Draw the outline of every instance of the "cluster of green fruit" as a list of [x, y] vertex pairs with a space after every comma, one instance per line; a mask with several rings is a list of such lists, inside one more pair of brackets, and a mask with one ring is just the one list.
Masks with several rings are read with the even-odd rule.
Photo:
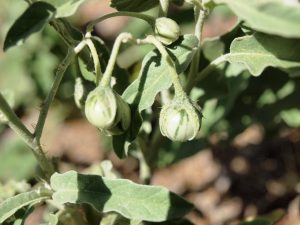
[[[131, 111], [128, 103], [123, 100], [121, 96], [114, 91], [110, 85], [99, 85], [95, 89], [88, 93], [85, 103], [85, 109], [84, 109], [87, 120], [102, 131], [110, 135], [118, 135], [124, 133], [129, 127], [131, 123], [134, 123], [131, 118]], [[159, 118], [159, 124], [162, 135], [163, 135], [174, 141], [185, 141], [194, 139], [200, 130], [202, 114], [199, 106], [194, 103], [185, 95], [179, 98], [175, 95], [174, 99], [170, 103], [163, 106]], [[180, 35], [180, 28], [176, 22], [166, 17], [161, 17], [156, 19], [153, 27], [155, 38], [165, 45], [169, 45], [178, 39]], [[82, 90], [82, 88], [75, 88], [76, 91]], [[75, 93], [75, 97], [80, 95]], [[80, 82], [78, 85], [82, 85]]]

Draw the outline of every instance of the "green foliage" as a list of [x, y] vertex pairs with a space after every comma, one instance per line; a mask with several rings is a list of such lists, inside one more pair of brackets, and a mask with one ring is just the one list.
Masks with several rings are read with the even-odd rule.
[[241, 63], [245, 65], [251, 74], [256, 76], [261, 74], [264, 69], [269, 66], [277, 67], [282, 69], [287, 70], [291, 68], [300, 68], [299, 58], [300, 60], [300, 49], [299, 40], [293, 39], [286, 39], [278, 37], [271, 36], [259, 33], [253, 34], [255, 35], [241, 37], [234, 40], [231, 45], [229, 54], [225, 56], [226, 60], [227, 60], [231, 63]]
[[11, 47], [17, 44], [22, 44], [28, 37], [34, 33], [41, 31], [48, 22], [54, 17], [55, 13], [55, 8], [49, 4], [42, 2], [37, 2], [28, 7], [27, 9], [15, 22], [8, 32], [4, 44], [4, 51]]
[[[165, 188], [134, 183], [129, 180], [117, 178], [122, 175], [112, 172], [112, 164], [93, 175], [85, 175], [72, 171], [62, 174], [54, 173], [52, 162], [45, 156], [40, 138], [49, 108], [58, 89], [58, 96], [55, 107], [63, 105], [63, 110], [53, 109], [58, 112], [48, 124], [60, 122], [68, 113], [71, 117], [80, 115], [68, 101], [73, 99], [75, 78], [81, 82], [75, 91], [76, 102], [92, 124], [111, 135], [114, 150], [119, 159], [131, 154], [139, 160], [140, 181], [147, 183], [157, 167], [194, 153], [200, 148], [206, 148], [209, 137], [213, 135], [226, 134], [226, 141], [231, 142], [236, 135], [252, 124], [257, 123], [272, 134], [286, 127], [296, 128], [300, 126], [299, 90], [300, 80], [300, 9], [299, 4], [290, 5], [280, 0], [203, 0], [201, 8], [198, 1], [189, 0], [182, 9], [183, 0], [169, 1], [178, 5], [173, 19], [163, 9], [168, 6], [168, 2], [155, 0], [111, 0], [111, 6], [126, 15], [141, 18], [152, 18], [159, 22], [150, 36], [149, 24], [132, 23], [123, 29], [131, 32], [117, 38], [113, 48], [91, 32], [83, 33], [64, 18], [73, 15], [84, 0], [28, 0], [29, 6], [24, 10], [23, 6], [14, 12], [13, 7], [6, 7], [1, 13], [5, 12], [4, 18], [24, 12], [18, 18], [3, 25], [5, 31], [7, 24], [11, 25], [4, 41], [4, 50], [22, 43], [30, 37], [25, 46], [8, 51], [0, 61], [0, 89], [5, 98], [0, 105], [0, 119], [12, 128], [24, 140], [28, 147], [15, 140], [9, 142], [1, 140], [0, 186], [1, 192], [0, 200], [5, 199], [0, 205], [0, 224], [23, 224], [25, 219], [34, 209], [34, 205], [52, 197], [53, 206], [46, 202], [50, 215], [45, 221], [50, 225], [62, 224], [61, 215], [74, 216], [74, 221], [81, 217], [79, 222], [104, 225], [173, 224], [191, 224], [181, 218], [193, 208], [188, 202]], [[230, 10], [238, 17], [240, 22], [222, 36], [202, 41], [200, 35], [204, 20], [197, 16], [211, 12], [219, 4]], [[93, 104], [89, 109], [86, 98], [91, 91], [100, 86], [104, 89], [109, 90], [118, 97], [99, 102], [113, 106], [103, 110], [102, 104]], [[38, 122], [30, 127], [22, 121], [40, 111]], [[257, 219], [239, 225], [273, 225], [269, 220]], [[197, 102], [203, 109], [197, 108], [197, 113], [186, 113], [186, 108], [178, 96], [187, 101], [193, 111]], [[64, 62], [59, 65], [54, 77], [54, 68], [68, 49], [71, 53]], [[115, 63], [120, 50], [122, 58], [129, 68], [122, 68]], [[11, 99], [5, 92], [13, 93], [14, 103], [10, 107], [15, 109], [17, 114], [6, 105]], [[39, 186], [48, 187], [53, 189], [31, 189], [28, 180]], [[72, 65], [63, 79], [63, 72], [70, 61]], [[109, 81], [114, 77], [113, 82], [102, 83], [101, 73]], [[183, 145], [169, 140], [184, 141], [195, 139]], [[37, 158], [40, 171], [35, 174], [37, 164], [32, 155]], [[160, 126], [160, 118], [169, 123]], [[200, 130], [200, 118], [203, 114], [204, 119]], [[186, 33], [173, 43], [181, 32]], [[172, 110], [165, 110], [171, 102]], [[52, 25], [51, 29], [46, 28], [47, 23]], [[193, 14], [199, 21], [195, 24]], [[170, 42], [160, 36], [171, 38]], [[3, 125], [0, 132], [7, 131]], [[36, 182], [32, 179], [34, 175], [38, 178]], [[91, 120], [89, 110], [93, 112]], [[146, 43], [148, 48], [141, 48]], [[146, 11], [147, 15], [138, 13]], [[11, 15], [5, 14], [12, 10]], [[118, 11], [114, 16], [121, 15]], [[40, 103], [47, 93], [45, 100]]]
[[292, 38], [300, 38], [300, 25], [298, 22], [300, 19], [300, 6], [296, 4], [297, 5], [289, 5], [283, 1], [279, 0], [250, 0], [252, 1], [245, 0], [241, 0], [237, 1], [233, 0], [212, 0], [217, 4], [227, 4], [230, 9], [241, 19], [247, 22], [247, 23], [252, 29], [270, 34], [273, 34], [285, 37]]
[[20, 209], [11, 217], [5, 221], [2, 225], [23, 225], [25, 224], [25, 220], [30, 214], [33, 210], [33, 207], [29, 206], [28, 207], [24, 207]]
[[35, 191], [25, 192], [17, 195], [13, 197], [7, 199], [3, 202], [0, 205], [0, 222], [1, 224], [20, 209], [25, 206], [39, 203], [44, 200], [48, 198], [49, 198], [49, 194], [47, 192], [43, 192], [39, 190], [33, 190]]
[[175, 218], [179, 218], [185, 214], [191, 209], [192, 205], [173, 193], [169, 192], [166, 188], [136, 184], [128, 180], [122, 179], [111, 179], [95, 175], [85, 175], [79, 174], [74, 171], [70, 171], [63, 174], [55, 173], [51, 178], [51, 186], [54, 191], [52, 198], [57, 204], [72, 203], [89, 203], [101, 212], [117, 212], [127, 218], [131, 219], [151, 221], [162, 221]]

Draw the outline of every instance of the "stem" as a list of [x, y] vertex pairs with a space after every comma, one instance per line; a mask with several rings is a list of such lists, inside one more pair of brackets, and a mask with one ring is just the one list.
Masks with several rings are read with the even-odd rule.
[[204, 22], [207, 12], [204, 10], [198, 8], [198, 6], [196, 10], [195, 8], [196, 11], [198, 9], [199, 11], [197, 15], [197, 19], [195, 27], [195, 34], [199, 41], [199, 47], [201, 46], [202, 34]]
[[65, 27], [62, 20], [57, 19], [57, 20], [50, 21], [50, 23], [49, 24], [57, 31], [60, 36], [64, 41], [68, 47], [71, 47], [76, 45], [77, 41], [72, 38], [71, 34]]
[[[83, 34], [75, 28], [72, 27], [66, 20], [62, 19], [56, 19], [52, 21], [51, 20], [50, 24], [56, 31], [69, 48], [74, 48], [74, 51], [77, 55], [80, 51], [80, 57], [85, 63], [89, 62], [90, 58], [90, 52], [88, 49], [84, 49], [86, 43], [83, 38], [84, 38]], [[75, 48], [73, 47], [76, 46]]]
[[44, 103], [39, 116], [35, 131], [33, 137], [32, 144], [30, 145], [31, 147], [34, 151], [35, 155], [39, 162], [41, 166], [41, 167], [45, 174], [47, 179], [51, 178], [49, 177], [55, 172], [53, 164], [49, 161], [45, 155], [40, 143], [40, 140], [45, 123], [46, 119], [50, 106], [53, 101], [58, 89], [60, 83], [67, 68], [73, 59], [76, 53], [80, 52], [83, 48], [85, 46], [81, 43], [75, 48], [76, 52], [73, 49], [69, 48], [67, 55], [60, 65], [59, 65], [56, 73], [56, 77], [53, 84], [51, 89]]
[[100, 84], [102, 87], [106, 87], [110, 85], [111, 78], [112, 74], [116, 61], [119, 50], [121, 44], [126, 42], [131, 39], [133, 39], [132, 35], [129, 33], [121, 33], [116, 39], [110, 56], [105, 72], [104, 71], [103, 77], [100, 83]]
[[35, 140], [34, 136], [24, 125], [14, 112], [10, 107], [3, 97], [1, 93], [0, 94], [0, 109], [6, 118], [8, 122], [8, 124], [13, 131], [22, 138], [25, 143], [30, 147], [40, 166], [44, 174], [46, 179], [49, 180], [50, 176], [55, 172], [54, 167], [51, 161], [47, 159], [41, 147]]
[[37, 142], [39, 144], [42, 133], [47, 115], [51, 104], [56, 94], [61, 81], [66, 70], [69, 65], [73, 59], [75, 55], [75, 53], [73, 49], [69, 49], [67, 55], [60, 65], [59, 65], [56, 73], [56, 77], [53, 84], [51, 89], [44, 103], [40, 113], [34, 135]]
[[34, 138], [31, 145], [29, 145], [33, 151], [34, 154], [42, 170], [47, 181], [51, 181], [50, 180], [51, 175], [55, 172], [55, 170], [53, 162], [49, 159], [48, 159], [43, 150], [39, 142]]
[[[95, 69], [96, 77], [96, 85], [98, 85], [100, 80], [100, 78], [102, 75], [101, 67], [98, 54], [94, 44], [90, 38], [88, 37], [85, 41], [91, 52], [92, 56]], [[90, 34], [89, 32], [88, 34]]]
[[87, 25], [87, 32], [91, 32], [92, 31], [94, 26], [98, 23], [103, 21], [109, 18], [120, 16], [125, 16], [138, 18], [143, 20], [150, 24], [152, 26], [153, 26], [155, 22], [155, 18], [151, 16], [142, 14], [141, 13], [129, 12], [124, 11], [122, 12], [116, 12], [108, 14], [105, 15], [101, 17], [94, 20]]
[[85, 46], [87, 43], [85, 41], [81, 41], [74, 49], [74, 53], [77, 54], [82, 51]]
[[160, 0], [160, 4], [159, 15], [162, 16], [167, 16], [168, 11], [169, 7], [169, 0]]
[[195, 55], [192, 60], [189, 72], [187, 81], [186, 88], [185, 88], [188, 94], [190, 92], [193, 86], [195, 77], [195, 74], [197, 74], [199, 69], [199, 63], [201, 54], [201, 49], [202, 33], [204, 22], [204, 21], [206, 15], [206, 11], [205, 11], [200, 8], [196, 6], [194, 8], [196, 20], [195, 31], [195, 36], [197, 37], [198, 41], [198, 46]]
[[145, 38], [146, 39], [140, 40], [140, 43], [149, 43], [154, 45], [158, 50], [161, 54], [162, 56], [165, 60], [167, 64], [169, 70], [169, 74], [172, 80], [173, 86], [174, 86], [175, 94], [176, 98], [180, 98], [183, 99], [187, 98], [186, 94], [181, 85], [178, 75], [176, 71], [175, 66], [171, 58], [165, 48], [160, 41], [157, 40], [154, 36], [150, 35]]
[[15, 133], [16, 133], [29, 145], [31, 144], [33, 137], [32, 133], [28, 130], [14, 112], [6, 101], [0, 91], [0, 110], [4, 115], [5, 116], [7, 121], [8, 121], [8, 124]]

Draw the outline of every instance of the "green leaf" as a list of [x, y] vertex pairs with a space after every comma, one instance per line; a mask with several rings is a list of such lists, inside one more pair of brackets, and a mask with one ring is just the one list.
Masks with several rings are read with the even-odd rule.
[[92, 82], [95, 82], [95, 78], [97, 78], [95, 76], [93, 63], [92, 66], [90, 66], [84, 62], [81, 58], [78, 57], [78, 64], [81, 75], [84, 79], [84, 80]]
[[246, 21], [249, 26], [254, 29], [265, 33], [277, 35], [290, 38], [300, 38], [300, 8], [299, 4], [289, 5], [283, 1], [279, 0], [250, 0], [213, 0], [217, 4], [221, 4], [225, 3], [237, 16]]
[[55, 13], [55, 8], [49, 4], [44, 2], [36, 2], [29, 6], [26, 10], [15, 22], [9, 30], [5, 39], [4, 46], [4, 51], [13, 46], [16, 45], [22, 44], [25, 40], [27, 38], [34, 33], [41, 31], [48, 22], [54, 17]]
[[25, 223], [26, 218], [33, 212], [34, 208], [35, 207], [29, 206], [19, 209], [13, 216], [12, 216], [0, 225], [24, 225]]
[[3, 202], [0, 205], [0, 224], [2, 223], [20, 209], [25, 206], [32, 204], [36, 204], [48, 198], [49, 198], [49, 194], [38, 190], [34, 190], [34, 191], [27, 192], [19, 194], [13, 197], [7, 199]]
[[[58, 18], [67, 17], [73, 15], [81, 4], [85, 1], [83, 0], [42, 0], [42, 2], [46, 2], [50, 4], [55, 7], [56, 11], [55, 17]], [[34, 0], [34, 2], [41, 2], [41, 0]]]
[[168, 191], [166, 188], [154, 186], [140, 185], [124, 179], [111, 179], [95, 175], [82, 175], [74, 171], [70, 171], [63, 174], [56, 173], [52, 176], [50, 181], [52, 189], [55, 191], [52, 197], [55, 202], [59, 204], [70, 203], [87, 203], [92, 205], [98, 210], [103, 213], [112, 212], [117, 212], [129, 219], [152, 221], [161, 221], [181, 217], [192, 209], [192, 205], [180, 197]]
[[212, 61], [218, 57], [222, 56], [224, 54], [229, 52], [230, 46], [233, 40], [238, 37], [246, 35], [242, 32], [241, 26], [240, 28], [240, 23], [237, 23], [233, 28], [226, 33], [220, 36], [212, 38], [206, 38], [202, 44], [202, 50], [205, 57], [207, 60]]
[[225, 44], [218, 38], [212, 38], [214, 39], [209, 39], [204, 41], [202, 45], [203, 53], [206, 59], [207, 59], [210, 61], [212, 61], [217, 58], [223, 55], [225, 50]]
[[257, 33], [257, 34], [250, 36], [246, 36], [237, 38], [233, 41], [231, 45], [229, 54], [225, 55], [225, 59], [231, 63], [241, 63], [245, 65], [252, 75], [258, 76], [262, 73], [265, 68], [270, 66], [279, 68], [288, 71], [289, 69], [300, 68], [300, 44], [299, 40], [295, 39], [289, 39]]
[[[128, 103], [133, 104], [133, 103], [138, 104], [138, 109], [140, 112], [145, 109], [151, 106], [154, 102], [156, 95], [161, 91], [169, 88], [172, 84], [171, 79], [168, 73], [168, 68], [165, 62], [161, 60], [161, 56], [157, 50], [154, 50], [146, 55], [142, 63], [142, 68], [138, 78], [126, 89], [122, 96]], [[187, 67], [192, 59], [196, 49], [198, 42], [196, 36], [192, 35], [184, 35], [182, 38], [167, 48], [169, 53], [176, 65], [176, 69], [178, 74], [182, 73]]]
[[141, 12], [146, 11], [158, 5], [159, 4], [159, 0], [142, 0], [144, 1], [138, 0], [111, 0], [111, 4], [109, 5], [113, 8], [115, 8], [119, 11], [126, 11], [137, 12]]

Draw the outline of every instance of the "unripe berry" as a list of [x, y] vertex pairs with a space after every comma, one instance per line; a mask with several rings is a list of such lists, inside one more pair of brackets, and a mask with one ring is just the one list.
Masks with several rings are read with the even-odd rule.
[[165, 17], [160, 17], [155, 20], [154, 30], [155, 36], [158, 40], [162, 42], [163, 44], [168, 45], [172, 43], [178, 39], [180, 35], [180, 28], [178, 24], [173, 20], [169, 18]]
[[199, 106], [193, 104], [188, 100], [179, 101], [175, 100], [169, 104], [164, 105], [160, 113], [159, 123], [161, 132], [163, 135], [174, 141], [180, 141], [182, 142], [194, 139], [198, 133], [200, 129], [202, 116], [201, 111]]
[[87, 98], [85, 106], [85, 113], [87, 118], [89, 122], [98, 128], [110, 134], [121, 134], [129, 127], [131, 118], [130, 109], [127, 103], [115, 92], [109, 87], [98, 87], [90, 92]]

